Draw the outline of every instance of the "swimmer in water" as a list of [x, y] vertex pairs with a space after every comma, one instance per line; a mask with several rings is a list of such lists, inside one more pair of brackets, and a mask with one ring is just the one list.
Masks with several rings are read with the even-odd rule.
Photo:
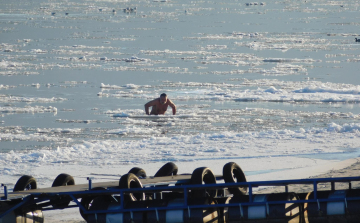
[[[176, 113], [176, 107], [174, 103], [169, 99], [168, 99], [166, 94], [164, 93], [160, 95], [160, 97], [153, 100], [145, 104], [145, 111], [147, 115], [164, 115], [169, 105], [172, 109], [173, 115], [177, 114]], [[152, 109], [150, 113], [149, 112], [149, 107], [152, 107]]]

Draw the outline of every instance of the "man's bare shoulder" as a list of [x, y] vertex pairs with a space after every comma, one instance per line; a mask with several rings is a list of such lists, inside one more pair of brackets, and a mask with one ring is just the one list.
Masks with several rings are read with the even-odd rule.
[[167, 103], [168, 105], [175, 106], [175, 104], [169, 99], [168, 98]]
[[148, 102], [148, 103], [145, 104], [149, 105], [154, 105], [159, 103], [159, 98], [157, 98], [153, 100]]

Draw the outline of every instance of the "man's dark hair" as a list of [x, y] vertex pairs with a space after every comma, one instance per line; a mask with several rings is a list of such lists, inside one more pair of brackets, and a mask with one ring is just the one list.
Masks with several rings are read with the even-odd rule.
[[162, 97], [166, 97], [168, 96], [164, 93], [163, 93], [159, 96]]

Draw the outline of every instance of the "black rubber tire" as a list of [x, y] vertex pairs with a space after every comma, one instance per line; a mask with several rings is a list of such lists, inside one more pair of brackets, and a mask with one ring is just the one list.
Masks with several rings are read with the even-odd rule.
[[[85, 208], [85, 209], [89, 210], [90, 209], [92, 205], [91, 204], [93, 200], [97, 197], [101, 196], [100, 194], [96, 194], [94, 195], [90, 195], [82, 197], [80, 202]], [[79, 207], [79, 211], [81, 216], [82, 216], [85, 221], [87, 221], [88, 215], [84, 214], [83, 210]], [[98, 187], [96, 188], [92, 188], [92, 191], [99, 190], [106, 190], [106, 189], [102, 187]]]
[[65, 186], [71, 185], [75, 185], [75, 183], [74, 179], [71, 175], [63, 173], [62, 173], [58, 175], [55, 179], [52, 185], [52, 187]]
[[17, 191], [21, 191], [33, 189], [37, 189], [37, 183], [35, 178], [31, 176], [27, 175], [24, 175], [20, 177], [16, 183], [13, 190], [14, 192]]
[[[223, 168], [223, 176], [225, 183], [234, 183], [247, 182], [245, 175], [240, 167], [234, 162], [230, 162], [226, 164], [225, 164]], [[244, 186], [240, 187], [236, 187], [228, 188], [229, 192], [234, 195], [245, 195], [247, 192], [247, 186]]]
[[[129, 173], [122, 176], [119, 181], [119, 187], [122, 189], [141, 188], [143, 188], [142, 184], [139, 179], [136, 175], [132, 173]], [[143, 193], [130, 193], [124, 195], [124, 200], [125, 202], [132, 201], [136, 201], [145, 200], [145, 194]]]
[[[191, 177], [191, 184], [216, 184], [216, 180], [215, 176], [211, 170], [212, 169], [210, 169], [206, 167], [201, 167], [194, 170]], [[192, 194], [193, 197], [205, 197], [211, 197], [213, 198], [217, 196], [217, 190], [215, 189], [193, 189], [191, 194]]]
[[[52, 185], [52, 187], [65, 186], [71, 185], [75, 185], [75, 183], [74, 179], [71, 175], [63, 173], [60, 173], [55, 179]], [[62, 209], [68, 207], [69, 204], [72, 199], [68, 196], [58, 196], [53, 199], [50, 199], [51, 202], [53, 207], [55, 208]]]
[[168, 176], [177, 175], [178, 169], [178, 167], [172, 162], [168, 162], [159, 169], [154, 176], [155, 177], [159, 177]]
[[146, 173], [144, 169], [137, 167], [135, 167], [131, 169], [128, 173], [132, 173], [136, 175], [137, 177], [141, 178], [145, 178], [147, 177]]

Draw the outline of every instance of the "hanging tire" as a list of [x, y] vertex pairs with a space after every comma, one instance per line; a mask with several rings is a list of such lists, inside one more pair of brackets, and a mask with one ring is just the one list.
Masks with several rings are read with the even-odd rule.
[[[52, 187], [64, 186], [75, 185], [75, 183], [74, 179], [71, 175], [63, 173], [61, 174], [59, 174], [55, 179], [52, 185]], [[67, 207], [72, 199], [68, 196], [57, 196], [54, 198], [49, 200], [54, 208], [62, 209]]]
[[[212, 169], [210, 169], [206, 167], [201, 167], [194, 170], [191, 177], [191, 184], [216, 184], [216, 180], [215, 176], [211, 170]], [[211, 197], [213, 198], [217, 196], [217, 190], [215, 189], [192, 189], [192, 193], [191, 193], [193, 197]]]
[[[142, 184], [139, 179], [136, 175], [132, 173], [129, 173], [122, 176], [119, 181], [119, 187], [123, 189], [130, 189], [137, 188], [141, 188], [143, 187]], [[145, 200], [145, 194], [140, 192], [136, 193], [134, 193], [124, 194], [124, 200], [125, 202], [132, 201], [136, 201]]]
[[19, 178], [14, 187], [13, 191], [22, 191], [26, 190], [37, 189], [37, 183], [35, 178], [31, 176], [27, 175], [23, 175], [23, 176]]
[[[223, 176], [225, 183], [234, 183], [247, 182], [245, 175], [240, 167], [234, 162], [230, 162], [226, 164], [225, 164], [223, 168]], [[247, 192], [247, 186], [244, 186], [240, 187], [234, 187], [228, 188], [229, 192], [234, 195], [245, 195]]]
[[73, 177], [72, 176], [68, 174], [62, 173], [63, 174], [59, 174], [54, 181], [52, 185], [52, 187], [65, 186], [71, 185], [75, 185], [75, 182]]
[[132, 173], [136, 175], [137, 177], [141, 178], [145, 178], [147, 177], [146, 173], [144, 169], [137, 167], [135, 167], [131, 169], [128, 173]]
[[[84, 206], [85, 209], [88, 210], [91, 208], [93, 200], [97, 197], [101, 196], [100, 194], [96, 194], [94, 195], [90, 195], [82, 197], [80, 202], [82, 206]], [[81, 216], [82, 216], [85, 221], [87, 221], [88, 215], [84, 214], [84, 212], [79, 206], [79, 211]], [[96, 187], [98, 188], [93, 188], [91, 189], [92, 191], [97, 190], [106, 190], [105, 188], [101, 187]]]
[[178, 169], [178, 167], [172, 162], [168, 162], [159, 169], [154, 176], [155, 177], [159, 177], [168, 176], [177, 175]]
[[[118, 202], [110, 195], [99, 195], [92, 200], [92, 204], [89, 208], [89, 210], [94, 211], [101, 211], [108, 210], [110, 205], [116, 202]], [[88, 214], [88, 216], [86, 218], [86, 222], [91, 223], [104, 223], [109, 222], [107, 219], [107, 213], [98, 213], [94, 214]], [[116, 222], [122, 222], [121, 219], [117, 219], [118, 221]]]

